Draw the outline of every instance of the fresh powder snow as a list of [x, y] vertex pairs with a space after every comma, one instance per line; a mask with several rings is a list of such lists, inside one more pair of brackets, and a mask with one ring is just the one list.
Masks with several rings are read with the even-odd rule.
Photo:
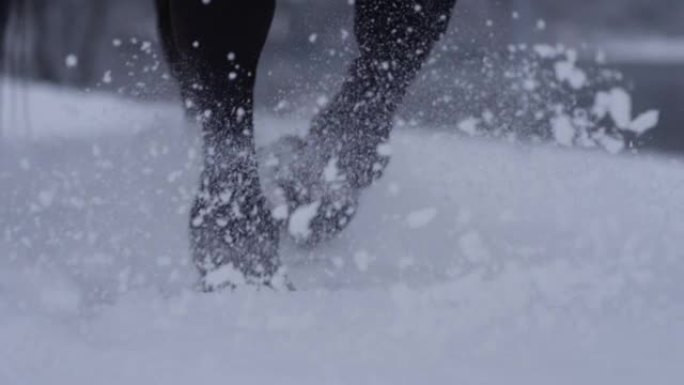
[[[611, 384], [679, 384], [684, 376], [683, 282], [684, 270], [684, 165], [677, 159], [627, 155], [613, 156], [601, 151], [559, 149], [555, 144], [517, 144], [429, 129], [396, 130], [392, 142], [393, 159], [386, 176], [363, 195], [357, 217], [341, 237], [314, 249], [302, 249], [285, 240], [281, 253], [296, 292], [244, 289], [206, 294], [195, 292], [196, 274], [188, 252], [187, 221], [201, 163], [197, 132], [175, 105], [123, 101], [111, 96], [75, 93], [33, 86], [28, 88], [29, 121], [4, 122], [0, 160], [0, 384], [176, 384], [203, 383], [252, 384]], [[262, 111], [257, 117], [258, 140], [262, 144], [307, 125], [304, 120], [278, 117]], [[654, 119], [617, 111], [611, 113], [639, 129]], [[310, 215], [303, 212], [295, 230], [305, 233]]]

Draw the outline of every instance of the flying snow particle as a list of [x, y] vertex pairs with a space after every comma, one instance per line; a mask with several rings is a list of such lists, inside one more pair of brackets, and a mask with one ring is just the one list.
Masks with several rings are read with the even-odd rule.
[[66, 56], [65, 61], [65, 65], [69, 68], [73, 68], [77, 66], [78, 64], [78, 58], [77, 56], [73, 54], [70, 54]]
[[289, 105], [288, 101], [282, 100], [278, 102], [278, 104], [274, 107], [274, 111], [277, 112], [285, 110]]
[[551, 119], [551, 126], [555, 141], [559, 144], [563, 146], [572, 146], [576, 133], [575, 127], [572, 123], [571, 119], [566, 115], [560, 115]]
[[143, 41], [141, 45], [140, 50], [146, 53], [151, 53], [152, 47], [152, 43], [149, 41]]
[[283, 220], [287, 219], [289, 213], [289, 209], [287, 205], [288, 204], [281, 204], [273, 209], [272, 212], [272, 217], [277, 220]]
[[569, 58], [568, 60], [555, 63], [555, 70], [557, 79], [562, 82], [567, 82], [573, 89], [578, 90], [582, 88], [586, 85], [588, 78], [585, 72], [575, 66], [575, 61]]
[[328, 163], [325, 168], [323, 172], [323, 178], [327, 183], [331, 183], [339, 181], [344, 179], [343, 175], [339, 172], [338, 163], [338, 157], [333, 157]]
[[540, 58], [545, 59], [555, 58], [559, 55], [561, 50], [557, 47], [545, 44], [539, 44], [534, 46], [534, 51]]
[[618, 128], [623, 129], [627, 129], [631, 122], [632, 110], [632, 102], [631, 95], [625, 90], [621, 88], [616, 88], [610, 91], [609, 106], [609, 113]]
[[537, 21], [536, 26], [537, 30], [538, 30], [542, 31], [546, 29], [547, 25], [545, 20], [541, 19]]
[[615, 124], [619, 129], [633, 132], [640, 135], [657, 126], [659, 119], [659, 111], [655, 110], [651, 110], [641, 114], [632, 121], [633, 106], [632, 97], [627, 91], [622, 88], [617, 87], [607, 92], [602, 91], [596, 94], [592, 113], [600, 119], [609, 115]]
[[632, 121], [627, 129], [628, 130], [640, 135], [652, 129], [658, 125], [660, 115], [659, 111], [654, 110], [650, 110], [640, 115], [633, 121]]
[[470, 117], [465, 119], [458, 123], [457, 128], [462, 132], [466, 133], [467, 135], [474, 136], [477, 134], [480, 121], [478, 118]]
[[325, 107], [329, 102], [329, 98], [325, 95], [320, 95], [316, 100], [316, 104], [320, 107]]

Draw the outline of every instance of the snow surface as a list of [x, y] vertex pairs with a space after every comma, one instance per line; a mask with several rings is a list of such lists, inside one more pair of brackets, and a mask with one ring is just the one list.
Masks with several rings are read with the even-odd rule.
[[[31, 140], [25, 122], [5, 123], [0, 155], [0, 384], [294, 384], [681, 384], [684, 379], [684, 331], [682, 326], [684, 285], [684, 167], [679, 160], [614, 156], [547, 145], [527, 146], [462, 137], [456, 133], [431, 130], [398, 130], [392, 140], [393, 161], [385, 178], [364, 195], [358, 216], [342, 237], [314, 250], [301, 250], [286, 241], [282, 253], [298, 291], [285, 293], [247, 289], [206, 295], [193, 291], [195, 276], [187, 254], [186, 220], [200, 165], [197, 137], [176, 107], [31, 87], [28, 92]], [[306, 127], [305, 120], [277, 118], [261, 113], [257, 120], [261, 143]]]

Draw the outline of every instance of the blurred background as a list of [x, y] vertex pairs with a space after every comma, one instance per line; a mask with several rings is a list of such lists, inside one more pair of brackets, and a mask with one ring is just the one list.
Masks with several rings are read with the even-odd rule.
[[[483, 62], [510, 48], [512, 44], [560, 43], [579, 49], [581, 61], [589, 63], [605, 62], [624, 73], [623, 83], [634, 93], [634, 110], [660, 109], [660, 126], [640, 139], [644, 149], [684, 152], [684, 75], [684, 2], [676, 0], [578, 0], [570, 2], [553, 0], [460, 0], [448, 35], [437, 49], [435, 58], [414, 88], [401, 114], [403, 119], [451, 126], [469, 115], [468, 93], [487, 89], [498, 99], [496, 81], [468, 88], [444, 79], [477, 79]], [[22, 11], [29, 17], [11, 23], [11, 33], [5, 38], [9, 53], [4, 68], [6, 75], [85, 90], [119, 93], [128, 97], [150, 99], [171, 99], [177, 95], [174, 83], [167, 75], [159, 50], [152, 0], [32, 0], [24, 2]], [[275, 112], [310, 114], [324, 102], [344, 74], [344, 68], [354, 53], [351, 18], [353, 8], [348, 0], [279, 0], [277, 14], [263, 59], [258, 89], [259, 105]], [[479, 104], [488, 98], [477, 98]]]

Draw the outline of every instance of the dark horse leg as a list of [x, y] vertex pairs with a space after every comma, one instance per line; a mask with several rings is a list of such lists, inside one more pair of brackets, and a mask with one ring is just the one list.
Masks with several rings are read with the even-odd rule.
[[[205, 163], [200, 190], [192, 212], [191, 230], [194, 259], [208, 289], [240, 283], [270, 284], [281, 268], [277, 254], [278, 230], [260, 190], [254, 151], [252, 119], [253, 92], [257, 63], [273, 16], [274, 0], [249, 1], [245, 0], [207, 2], [180, 0], [157, 0], [162, 40], [174, 74], [180, 83], [186, 106], [202, 119], [205, 153]], [[316, 207], [317, 213], [310, 221], [310, 244], [334, 234], [344, 228], [355, 211], [357, 191], [369, 185], [381, 175], [388, 162], [388, 153], [381, 148], [388, 141], [395, 111], [438, 39], [446, 29], [455, 0], [356, 0], [355, 31], [360, 50], [340, 91], [329, 106], [314, 119], [311, 132], [304, 145], [296, 150], [303, 154], [297, 161], [302, 173], [325, 179], [329, 178], [330, 161], [335, 160], [335, 187], [317, 195], [312, 193], [312, 185], [321, 185], [320, 181], [304, 180], [296, 175], [281, 185], [288, 196], [291, 209]]]
[[388, 161], [380, 146], [388, 141], [394, 115], [405, 94], [440, 37], [446, 31], [456, 0], [356, 0], [355, 11], [355, 33], [360, 53], [350, 67], [347, 78], [339, 92], [328, 107], [313, 120], [312, 134], [325, 140], [328, 136], [336, 139], [340, 148], [339, 166], [354, 188], [365, 188], [380, 176]]
[[279, 285], [281, 267], [278, 255], [278, 227], [269, 210], [261, 190], [257, 170], [253, 133], [253, 100], [257, 64], [271, 24], [276, 0], [216, 0], [207, 2], [198, 0], [156, 0], [161, 38], [173, 74], [180, 84], [185, 105], [191, 113], [201, 121], [204, 144], [204, 167], [201, 177], [200, 188], [191, 213], [190, 228], [193, 259], [202, 276], [204, 288], [210, 290], [226, 286], [232, 287], [244, 283], [260, 285]]
[[[310, 134], [304, 143], [298, 143], [295, 147], [300, 154], [289, 170], [273, 172], [277, 183], [285, 193], [290, 210], [307, 209], [317, 204], [317, 213], [310, 223], [310, 231], [303, 236], [292, 234], [298, 242], [311, 245], [335, 235], [345, 228], [355, 213], [359, 192], [381, 176], [389, 161], [389, 152], [386, 147], [392, 126], [394, 115], [404, 96], [441, 35], [446, 31], [456, 0], [355, 0], [355, 32], [360, 53], [351, 66], [341, 89], [326, 108], [314, 118]], [[335, 170], [336, 177], [331, 183], [329, 170]], [[307, 181], [296, 175], [306, 175]]]

